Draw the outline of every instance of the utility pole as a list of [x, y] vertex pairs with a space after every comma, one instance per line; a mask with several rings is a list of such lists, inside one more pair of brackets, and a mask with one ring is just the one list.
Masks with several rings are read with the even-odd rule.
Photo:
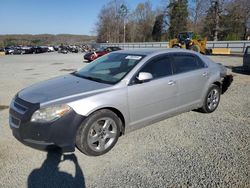
[[122, 33], [124, 33], [123, 37], [123, 41], [125, 44], [126, 40], [126, 27], [125, 18], [124, 16], [123, 22], [124, 28], [123, 26], [124, 32]]
[[215, 16], [214, 14], [215, 18], [214, 16], [215, 20], [215, 24], [214, 35], [214, 41], [218, 41], [218, 37], [219, 25], [219, 9], [220, 7], [219, 0], [213, 0], [212, 3], [212, 4], [214, 8], [214, 12]]
[[119, 13], [123, 18], [123, 41], [125, 44], [126, 40], [126, 22], [125, 21], [127, 20], [125, 20], [128, 13], [128, 9], [127, 8], [123, 3], [120, 8]]

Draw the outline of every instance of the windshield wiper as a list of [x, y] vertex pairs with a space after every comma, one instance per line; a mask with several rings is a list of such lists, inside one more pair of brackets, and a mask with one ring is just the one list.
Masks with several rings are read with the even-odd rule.
[[78, 77], [90, 80], [102, 83], [111, 84], [113, 84], [111, 82], [98, 78], [89, 76], [85, 76], [77, 73], [78, 72], [73, 72], [72, 74]]
[[102, 80], [102, 79], [89, 76], [84, 76], [82, 77], [93, 81], [101, 82], [105, 82], [105, 80]]

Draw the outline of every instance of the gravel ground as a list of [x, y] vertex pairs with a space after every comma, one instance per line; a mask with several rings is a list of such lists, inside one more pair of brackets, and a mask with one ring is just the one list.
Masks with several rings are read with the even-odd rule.
[[[99, 157], [89, 157], [82, 154], [77, 150], [72, 154], [63, 155], [39, 151], [25, 146], [20, 143], [11, 135], [11, 131], [8, 125], [8, 109], [0, 110], [0, 187], [85, 187], [204, 187], [250, 187], [250, 76], [239, 73], [233, 73], [234, 81], [230, 88], [222, 97], [218, 108], [213, 114], [203, 114], [196, 112], [188, 112], [133, 132], [120, 138], [116, 146], [108, 153]], [[62, 54], [52, 53], [47, 54], [0, 57], [0, 107], [8, 106], [11, 99], [17, 91], [36, 82], [69, 72], [84, 66], [81, 54]], [[242, 65], [242, 57], [231, 57], [211, 56], [211, 58], [231, 68]]]

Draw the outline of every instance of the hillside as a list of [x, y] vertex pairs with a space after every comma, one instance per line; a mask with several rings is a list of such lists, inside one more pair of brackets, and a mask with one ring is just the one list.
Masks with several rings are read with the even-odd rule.
[[61, 34], [55, 35], [49, 34], [29, 35], [31, 34], [20, 35], [16, 34], [18, 35], [0, 35], [0, 46], [4, 46], [21, 45], [51, 45], [70, 44], [81, 44], [93, 42], [96, 40], [96, 36], [81, 35]]

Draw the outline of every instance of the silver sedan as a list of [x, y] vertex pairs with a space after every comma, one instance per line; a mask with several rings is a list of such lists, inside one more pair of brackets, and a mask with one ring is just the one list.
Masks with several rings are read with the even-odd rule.
[[195, 109], [205, 113], [210, 113], [216, 110], [220, 101], [220, 96], [224, 87], [224, 79], [226, 76], [226, 68], [219, 64], [215, 63], [207, 57], [195, 52], [177, 49], [143, 49], [139, 50], [124, 50], [110, 53], [94, 61], [78, 71], [39, 83], [22, 90], [15, 97], [10, 106], [10, 126], [15, 137], [21, 142], [34, 148], [46, 150], [58, 147], [64, 151], [74, 151], [75, 146], [83, 153], [94, 156], [101, 155], [107, 152], [114, 146], [121, 135], [172, 116]]

